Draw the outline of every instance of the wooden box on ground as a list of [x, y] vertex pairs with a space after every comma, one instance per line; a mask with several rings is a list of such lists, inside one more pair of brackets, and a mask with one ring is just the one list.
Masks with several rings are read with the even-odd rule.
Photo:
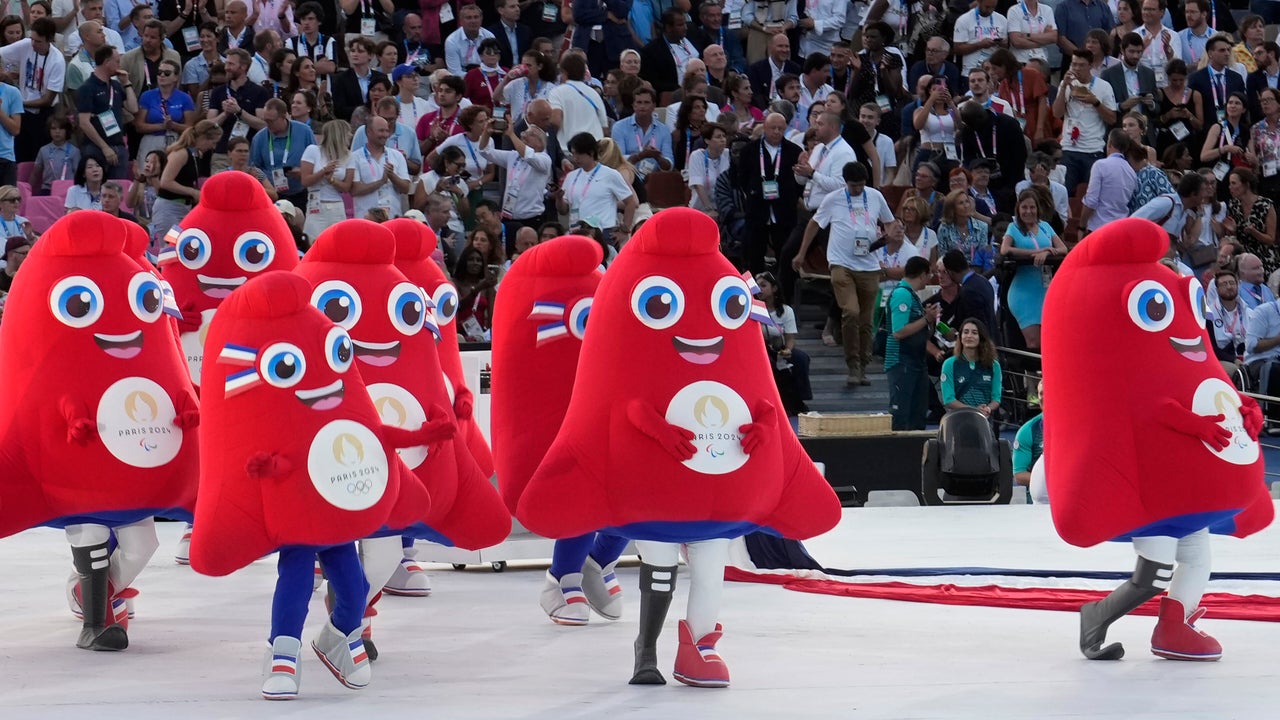
[[799, 414], [799, 435], [810, 437], [842, 437], [887, 434], [891, 432], [892, 419], [889, 413], [810, 413]]

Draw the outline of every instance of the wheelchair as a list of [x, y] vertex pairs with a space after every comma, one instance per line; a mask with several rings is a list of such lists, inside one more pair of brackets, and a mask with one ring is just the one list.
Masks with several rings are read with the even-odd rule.
[[963, 408], [949, 411], [941, 420], [938, 437], [925, 442], [922, 461], [922, 495], [925, 505], [978, 504], [1009, 504], [1013, 494], [1012, 452], [1009, 442], [996, 436], [987, 417], [975, 408]]

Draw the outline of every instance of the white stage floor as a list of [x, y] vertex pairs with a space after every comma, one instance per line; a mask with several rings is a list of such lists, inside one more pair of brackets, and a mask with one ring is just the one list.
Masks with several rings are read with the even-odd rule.
[[[1070, 613], [945, 606], [809, 595], [766, 585], [728, 583], [725, 594], [723, 654], [730, 666], [734, 685], [728, 690], [628, 686], [638, 601], [636, 568], [620, 571], [627, 598], [626, 619], [579, 628], [553, 626], [537, 606], [542, 569], [435, 569], [431, 598], [386, 598], [374, 623], [380, 653], [371, 687], [357, 693], [340, 687], [312, 654], [302, 659], [302, 697], [291, 703], [268, 703], [257, 696], [274, 578], [274, 562], [264, 560], [228, 578], [206, 578], [170, 562], [179, 527], [160, 526], [161, 550], [135, 585], [141, 592], [127, 652], [113, 654], [84, 652], [73, 647], [79, 627], [62, 599], [71, 561], [60, 531], [34, 530], [0, 542], [0, 607], [10, 622], [1, 645], [0, 719], [134, 720], [267, 717], [354, 718], [420, 717], [447, 720], [474, 718], [884, 718], [888, 719], [1141, 718], [1269, 719], [1280, 704], [1280, 624], [1206, 619], [1202, 623], [1226, 648], [1222, 662], [1204, 664], [1167, 662], [1148, 654], [1152, 617], [1125, 618], [1113, 626], [1110, 639], [1125, 641], [1129, 655], [1118, 663], [1089, 663], [1077, 652], [1077, 615]], [[840, 528], [807, 544], [820, 563], [839, 568], [958, 566], [1130, 570], [1133, 556], [1126, 544], [1079, 551], [1057, 540], [1043, 507], [1013, 506], [997, 508], [869, 508], [848, 510]], [[1275, 572], [1280, 561], [1280, 529], [1243, 541], [1217, 540], [1215, 570]], [[660, 664], [668, 679], [674, 657], [677, 617], [683, 614], [684, 582], [661, 642]], [[324, 619], [319, 595], [315, 596], [307, 639]]]

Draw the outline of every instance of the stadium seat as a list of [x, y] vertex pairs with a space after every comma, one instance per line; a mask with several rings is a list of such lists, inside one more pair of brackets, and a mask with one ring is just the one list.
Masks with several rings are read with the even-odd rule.
[[65, 197], [49, 196], [33, 196], [28, 198], [24, 214], [30, 222], [33, 229], [38, 233], [44, 233], [61, 217], [66, 214], [64, 206]]
[[67, 194], [70, 188], [75, 185], [75, 180], [55, 180], [51, 182], [50, 192], [50, 196], [57, 198], [60, 205], [64, 202]]
[[937, 438], [926, 441], [922, 465], [922, 494], [926, 505], [965, 504], [1009, 504], [1013, 490], [1012, 456], [1009, 442], [994, 435], [989, 419], [975, 408], [961, 408], [948, 411], [941, 421]]
[[35, 163], [29, 161], [19, 163], [17, 169], [17, 178], [19, 182], [28, 182], [33, 171]]
[[890, 186], [883, 186], [879, 188], [891, 212], [896, 215], [898, 207], [908, 187], [892, 185]]

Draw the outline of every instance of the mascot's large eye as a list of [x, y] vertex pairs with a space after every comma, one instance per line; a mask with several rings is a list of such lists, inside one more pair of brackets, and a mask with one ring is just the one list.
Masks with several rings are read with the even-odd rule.
[[388, 299], [388, 313], [394, 327], [401, 333], [407, 336], [416, 335], [424, 326], [424, 320], [426, 312], [426, 301], [420, 289], [409, 282], [401, 282], [394, 287]]
[[338, 373], [344, 373], [350, 368], [353, 358], [353, 346], [349, 336], [345, 330], [336, 327], [330, 329], [325, 339], [326, 358], [330, 367]]
[[259, 374], [269, 384], [278, 388], [288, 388], [297, 384], [302, 380], [306, 369], [305, 356], [298, 347], [289, 343], [280, 342], [270, 345], [260, 356]]
[[320, 283], [313, 292], [311, 300], [312, 305], [319, 309], [334, 323], [345, 329], [349, 329], [357, 323], [362, 313], [360, 297], [351, 285], [341, 281], [331, 280]]
[[103, 311], [103, 295], [96, 283], [84, 276], [70, 276], [55, 284], [50, 293], [50, 305], [53, 316], [64, 324], [74, 328], [88, 327], [99, 319]]
[[177, 256], [180, 263], [188, 269], [195, 270], [204, 266], [211, 257], [212, 245], [206, 233], [198, 229], [191, 228], [182, 230], [175, 245]]
[[1130, 291], [1127, 307], [1130, 318], [1140, 329], [1150, 332], [1159, 332], [1168, 328], [1173, 322], [1175, 311], [1172, 296], [1164, 286], [1154, 280], [1145, 280], [1140, 282]]
[[671, 327], [680, 319], [684, 310], [684, 297], [681, 288], [671, 279], [661, 276], [650, 276], [641, 280], [634, 288], [631, 298], [631, 307], [634, 314], [641, 323], [652, 329], [659, 330]]
[[263, 233], [255, 231], [250, 231], [239, 236], [233, 245], [234, 260], [241, 269], [247, 272], [258, 272], [267, 268], [273, 260], [275, 255], [274, 245], [268, 236]]
[[128, 295], [131, 309], [140, 320], [149, 323], [157, 321], [163, 313], [164, 307], [164, 291], [159, 281], [153, 276], [147, 273], [138, 273], [131, 278], [128, 290]]
[[458, 310], [458, 296], [455, 288], [448, 282], [438, 287], [432, 299], [435, 306], [437, 324], [442, 328], [452, 322]]
[[1205, 326], [1207, 308], [1205, 291], [1202, 285], [1194, 280], [1191, 280], [1188, 284], [1190, 299], [1193, 315], [1198, 325]]
[[584, 335], [588, 318], [593, 301], [593, 298], [588, 297], [581, 299], [574, 304], [569, 312], [567, 320], [568, 328], [573, 336], [581, 340]]
[[748, 287], [742, 278], [735, 276], [727, 276], [720, 279], [713, 288], [711, 299], [713, 316], [724, 328], [732, 330], [741, 327], [749, 317], [752, 298]]

